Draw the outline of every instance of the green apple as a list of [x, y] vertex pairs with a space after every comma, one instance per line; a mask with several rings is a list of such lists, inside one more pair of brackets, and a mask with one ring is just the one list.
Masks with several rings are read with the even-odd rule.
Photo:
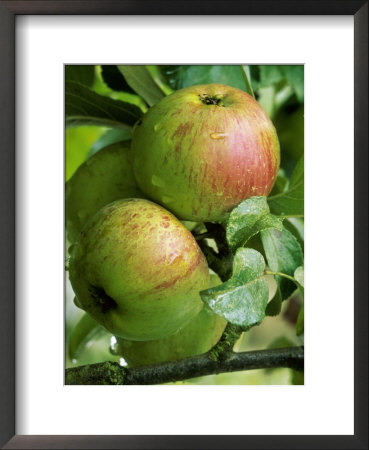
[[[219, 340], [224, 330], [227, 323], [225, 319], [215, 314], [205, 304], [198, 315], [187, 325], [178, 332], [165, 338], [153, 341], [139, 342], [117, 338], [117, 343], [115, 348], [115, 352], [123, 357], [130, 367], [148, 365], [180, 359], [205, 353], [213, 347]], [[211, 287], [220, 283], [219, 278], [215, 275], [211, 275]]]
[[94, 214], [102, 207], [120, 198], [141, 198], [145, 197], [138, 187], [133, 174], [132, 159], [132, 152], [126, 143], [119, 142], [104, 148], [92, 156], [81, 165], [73, 176], [66, 184], [66, 225], [69, 241], [72, 243], [78, 240], [81, 230], [90, 217]]
[[276, 130], [267, 115], [254, 98], [239, 89], [219, 84], [210, 84], [188, 87], [177, 91], [161, 100], [147, 111], [142, 120], [134, 129], [132, 141], [134, 156], [134, 173], [139, 186], [148, 197], [166, 207], [182, 220], [219, 222], [224, 220], [232, 209], [243, 200], [253, 196], [263, 196], [269, 194], [276, 178], [280, 161], [280, 150]]
[[175, 333], [199, 313], [203, 305], [198, 292], [209, 286], [209, 274], [207, 262], [192, 234], [181, 224], [177, 218], [159, 205], [144, 199], [122, 199], [105, 206], [90, 219], [82, 231], [80, 240], [70, 248], [69, 276], [74, 291], [82, 308], [114, 335], [132, 340], [150, 340], [159, 339]]

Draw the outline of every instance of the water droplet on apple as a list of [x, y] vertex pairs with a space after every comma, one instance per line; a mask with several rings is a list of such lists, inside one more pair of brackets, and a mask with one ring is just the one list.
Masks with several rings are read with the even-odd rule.
[[223, 190], [222, 192], [217, 192], [216, 195], [218, 196], [222, 196], [224, 194]]
[[152, 175], [151, 180], [152, 185], [158, 187], [164, 188], [165, 187], [165, 183], [164, 180], [159, 177], [155, 175]]
[[124, 358], [120, 358], [119, 363], [120, 366], [125, 367], [128, 365]]
[[221, 132], [215, 132], [211, 134], [210, 137], [215, 140], [225, 139], [227, 137], [227, 133]]
[[159, 123], [158, 123], [154, 125], [154, 131], [156, 132], [161, 128], [161, 124]]
[[115, 336], [112, 336], [110, 340], [110, 345], [109, 349], [111, 354], [115, 355], [119, 355], [119, 346], [117, 340]]
[[167, 253], [165, 262], [167, 265], [171, 265], [180, 255], [174, 252], [170, 252], [167, 248]]

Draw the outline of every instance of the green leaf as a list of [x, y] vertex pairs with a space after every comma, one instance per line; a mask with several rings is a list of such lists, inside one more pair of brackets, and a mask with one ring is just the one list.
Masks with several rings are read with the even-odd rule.
[[172, 88], [167, 84], [167, 80], [166, 79], [163, 75], [161, 68], [160, 67], [162, 66], [154, 65], [146, 65], [146, 66], [152, 77], [156, 83], [165, 94], [165, 95], [169, 95], [174, 92]]
[[304, 294], [304, 270], [303, 266], [301, 266], [297, 268], [294, 273], [294, 277], [297, 282], [302, 294]]
[[285, 107], [280, 109], [273, 120], [274, 125], [276, 128], [282, 154], [282, 164], [287, 156], [296, 164], [304, 153], [304, 104], [296, 104], [294, 105]]
[[267, 348], [270, 349], [284, 348], [293, 347], [295, 346], [294, 342], [292, 340], [285, 336], [280, 336], [273, 340], [271, 344], [269, 344]]
[[291, 384], [294, 385], [304, 385], [304, 373], [303, 371], [299, 371], [293, 370], [291, 368]]
[[[269, 229], [261, 232], [261, 236], [269, 268], [274, 272], [278, 272], [293, 276], [296, 268], [303, 264], [303, 254], [300, 246], [297, 240], [290, 232], [285, 229], [281, 231], [273, 229]], [[288, 279], [278, 276], [274, 276], [281, 290], [282, 300], [289, 298], [292, 293], [296, 290], [296, 286], [294, 282]]]
[[129, 141], [132, 136], [132, 131], [130, 128], [124, 129], [113, 128], [105, 132], [98, 140], [94, 142], [89, 153], [89, 157], [96, 153], [103, 148], [115, 143], [123, 141]]
[[268, 303], [266, 309], [266, 315], [269, 316], [274, 316], [278, 315], [281, 311], [282, 301], [282, 296], [281, 291], [279, 285], [274, 296]]
[[65, 100], [66, 126], [96, 125], [120, 128], [126, 128], [133, 125], [143, 114], [140, 108], [132, 104], [112, 99], [108, 97], [100, 95], [79, 83], [71, 81], [67, 81], [65, 87]]
[[281, 193], [268, 197], [268, 203], [272, 213], [288, 216], [304, 216], [304, 157], [301, 157], [294, 170], [291, 177], [288, 189]]
[[250, 80], [252, 84], [254, 92], [258, 90], [260, 83], [260, 66], [258, 65], [248, 65], [249, 70], [250, 72], [251, 80]]
[[301, 308], [298, 315], [296, 325], [296, 335], [299, 336], [304, 333], [304, 304], [302, 304]]
[[299, 218], [291, 218], [284, 220], [283, 224], [285, 228], [293, 234], [299, 243], [301, 247], [303, 252], [304, 252], [304, 226], [303, 219]]
[[241, 327], [247, 329], [261, 322], [265, 316], [265, 310], [268, 300], [268, 287], [264, 277], [265, 262], [261, 254], [254, 249], [238, 249], [233, 264], [233, 275], [228, 281], [216, 287], [200, 292], [203, 301], [217, 314], [223, 317], [231, 323]]
[[121, 73], [124, 77], [129, 86], [151, 106], [153, 105], [163, 98], [165, 95], [155, 82], [152, 77], [150, 73], [146, 67], [141, 65], [131, 66], [126, 66], [122, 65], [117, 67]]
[[292, 87], [296, 94], [297, 98], [300, 102], [304, 101], [304, 65], [280, 65], [281, 70], [289, 85]]
[[286, 190], [288, 186], [289, 180], [286, 175], [284, 169], [280, 168], [275, 182], [273, 186], [271, 193], [270, 191], [270, 196], [271, 196], [282, 193]]
[[93, 86], [95, 75], [95, 66], [91, 65], [65, 65], [65, 81], [74, 81], [85, 85], [89, 87]]
[[304, 175], [304, 157], [302, 156], [298, 162], [291, 176], [290, 183], [290, 187], [293, 186], [295, 186], [302, 181], [303, 183]]
[[275, 106], [275, 88], [272, 84], [272, 86], [266, 87], [260, 87], [258, 91], [258, 98], [257, 100], [260, 105], [264, 110], [269, 117], [274, 120]]
[[247, 242], [247, 248], [252, 248], [256, 250], [260, 253], [261, 253], [265, 260], [265, 257], [264, 248], [261, 240], [260, 233], [258, 233], [250, 238]]
[[101, 65], [101, 75], [104, 81], [108, 87], [116, 91], [120, 91], [135, 94], [135, 92], [126, 81], [122, 74], [116, 65]]
[[70, 359], [77, 359], [82, 351], [91, 340], [100, 336], [102, 332], [105, 332], [103, 328], [90, 316], [88, 314], [84, 314], [77, 324], [72, 330], [70, 337], [69, 344], [69, 353]]
[[281, 70], [282, 66], [278, 65], [261, 65], [260, 67], [259, 65], [260, 71], [260, 86], [263, 87], [269, 87], [276, 84], [280, 83], [285, 77]]
[[[294, 275], [295, 280], [296, 280], [300, 290], [303, 295], [304, 295], [304, 269], [302, 265], [295, 270]], [[298, 336], [304, 333], [304, 304], [302, 304], [301, 308], [298, 315], [296, 325], [296, 333]]]
[[104, 129], [100, 127], [88, 126], [84, 126], [82, 127], [65, 129], [65, 171], [66, 181], [70, 179], [71, 177], [78, 168], [88, 157], [91, 147], [96, 140], [99, 139], [102, 134]]
[[278, 87], [289, 85], [294, 91], [299, 102], [304, 102], [304, 65], [259, 65], [260, 75], [260, 87], [269, 87], [273, 85]]
[[245, 81], [246, 88], [245, 91], [254, 98], [255, 98], [255, 95], [252, 86], [251, 80], [251, 76], [250, 67], [248, 66], [241, 66], [242, 68]]
[[244, 73], [242, 66], [236, 65], [191, 65], [179, 66], [173, 65], [165, 66], [160, 66], [161, 71], [167, 82], [175, 90], [190, 86], [202, 84], [218, 83], [234, 87], [245, 91], [246, 89]]
[[232, 210], [227, 223], [226, 235], [227, 241], [232, 251], [235, 251], [238, 247], [246, 245], [247, 241], [253, 236], [263, 230], [270, 228], [275, 228], [281, 230], [283, 229], [282, 219], [270, 214], [267, 202], [266, 197], [258, 196], [260, 197], [252, 197], [239, 204], [236, 208]]

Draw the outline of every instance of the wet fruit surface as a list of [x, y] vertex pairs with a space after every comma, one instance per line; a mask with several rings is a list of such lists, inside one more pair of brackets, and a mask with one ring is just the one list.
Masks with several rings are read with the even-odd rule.
[[134, 170], [136, 179], [143, 192], [150, 198], [166, 207], [182, 220], [205, 221], [223, 221], [228, 212], [243, 200], [252, 196], [268, 195], [274, 183], [279, 166], [280, 155], [278, 139], [274, 126], [261, 107], [251, 96], [240, 90], [219, 84], [210, 84], [182, 89], [165, 98], [151, 108], [143, 118], [142, 123], [135, 128], [132, 144], [134, 155]]
[[128, 199], [114, 202], [100, 210], [88, 223], [81, 233], [81, 239], [72, 247], [70, 263], [70, 280], [81, 307], [113, 334], [133, 340], [149, 340], [161, 338], [176, 332], [197, 315], [203, 304], [197, 292], [208, 287], [209, 277], [207, 262], [191, 233], [167, 210], [149, 201], [141, 199]]

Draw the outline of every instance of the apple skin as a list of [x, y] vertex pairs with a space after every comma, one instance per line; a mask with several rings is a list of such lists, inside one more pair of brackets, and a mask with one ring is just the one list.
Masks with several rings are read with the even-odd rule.
[[[227, 323], [225, 319], [215, 314], [205, 304], [196, 317], [191, 320], [189, 324], [176, 333], [163, 339], [152, 341], [138, 342], [117, 338], [117, 343], [115, 349], [115, 353], [119, 354], [123, 357], [130, 367], [134, 367], [159, 363], [167, 361], [171, 361], [202, 354], [210, 350], [219, 340], [225, 328]], [[221, 283], [220, 279], [215, 275], [211, 275], [210, 288]]]
[[102, 208], [88, 221], [81, 234], [80, 240], [70, 248], [69, 276], [74, 291], [82, 308], [109, 331], [116, 336], [132, 340], [150, 340], [159, 339], [175, 333], [199, 313], [203, 305], [198, 292], [209, 286], [209, 269], [205, 258], [191, 233], [173, 215], [157, 204], [144, 199], [121, 199]]
[[235, 88], [219, 84], [210, 84], [189, 87], [179, 90], [161, 100], [147, 111], [141, 122], [137, 123], [133, 132], [132, 147], [134, 154], [134, 173], [139, 186], [148, 197], [164, 206], [182, 220], [220, 222], [227, 218], [227, 213], [242, 201], [252, 196], [263, 196], [269, 194], [276, 178], [280, 161], [280, 151], [278, 138], [274, 126], [260, 105], [248, 94]]
[[126, 143], [119, 142], [106, 147], [92, 156], [81, 165], [72, 177], [66, 184], [66, 226], [69, 243], [73, 243], [77, 241], [83, 227], [90, 217], [94, 214], [102, 207], [120, 198], [145, 198], [144, 194], [140, 190], [133, 175], [132, 158], [132, 151]]

